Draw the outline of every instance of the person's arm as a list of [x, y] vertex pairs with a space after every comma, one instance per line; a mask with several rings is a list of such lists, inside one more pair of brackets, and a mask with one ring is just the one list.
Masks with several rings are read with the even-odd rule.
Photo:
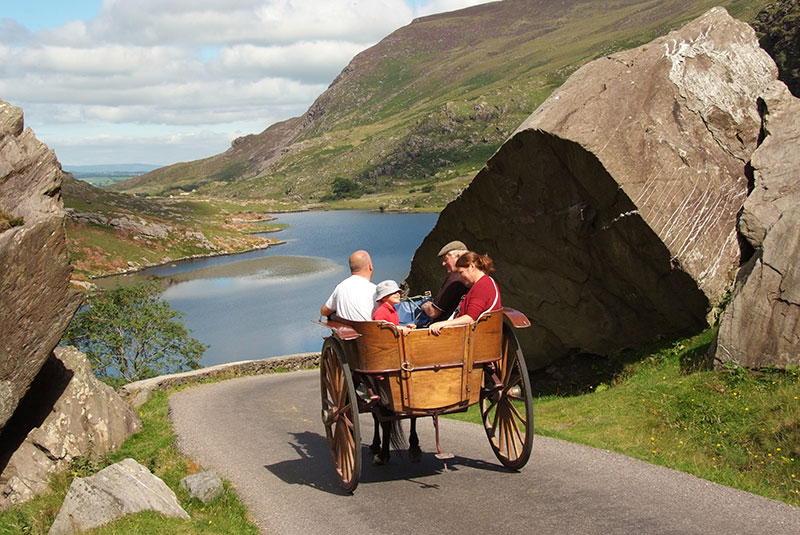
[[429, 318], [434, 319], [438, 318], [442, 312], [437, 308], [435, 307], [431, 301], [426, 301], [421, 305], [421, 309]]
[[438, 336], [444, 327], [452, 327], [470, 324], [474, 322], [473, 318], [466, 314], [465, 314], [451, 320], [447, 320], [433, 323], [428, 328], [431, 333]]
[[320, 312], [321, 316], [326, 317], [327, 317], [331, 315], [336, 311], [329, 308], [325, 305], [324, 304], [321, 308]]

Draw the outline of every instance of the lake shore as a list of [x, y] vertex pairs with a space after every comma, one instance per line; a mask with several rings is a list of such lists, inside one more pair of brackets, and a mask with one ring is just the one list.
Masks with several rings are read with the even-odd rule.
[[[204, 254], [192, 255], [150, 264], [145, 264], [135, 267], [114, 272], [101, 274], [90, 278], [90, 282], [92, 281], [114, 277], [135, 274], [151, 268], [174, 264], [181, 262], [198, 259], [230, 256], [240, 254], [267, 249], [276, 246], [285, 244], [285, 241], [277, 241], [277, 242], [265, 244], [237, 251], [232, 251]], [[278, 232], [284, 229], [279, 229], [271, 232]]]

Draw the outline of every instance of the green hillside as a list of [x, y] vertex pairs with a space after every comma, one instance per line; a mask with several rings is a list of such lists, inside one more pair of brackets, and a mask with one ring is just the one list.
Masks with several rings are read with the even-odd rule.
[[249, 199], [270, 199], [307, 206], [322, 202], [373, 208], [441, 208], [461, 191], [499, 146], [534, 109], [577, 68], [592, 59], [648, 42], [719, 4], [738, 18], [750, 22], [768, 2], [756, 0], [715, 1], [597, 0], [507, 0], [418, 19], [356, 56], [303, 116], [272, 125], [260, 134], [237, 138], [227, 152], [210, 158], [165, 167], [108, 188], [152, 196], [194, 191], [194, 195]]

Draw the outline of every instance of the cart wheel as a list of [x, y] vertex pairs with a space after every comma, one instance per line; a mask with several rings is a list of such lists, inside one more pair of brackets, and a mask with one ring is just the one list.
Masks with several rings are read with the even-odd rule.
[[320, 368], [322, 417], [332, 458], [339, 478], [344, 489], [348, 492], [353, 492], [358, 484], [361, 471], [361, 445], [357, 401], [355, 390], [349, 366], [345, 360], [341, 346], [334, 338], [327, 338], [324, 342], [321, 355]]
[[489, 374], [485, 373], [484, 386], [481, 390], [481, 415], [487, 436], [496, 456], [505, 467], [515, 470], [522, 468], [527, 462], [531, 453], [534, 430], [533, 408], [530, 381], [522, 352], [511, 326], [504, 324], [503, 329], [502, 351], [503, 357], [497, 364], [498, 369], [496, 375], [501, 384], [497, 385]]

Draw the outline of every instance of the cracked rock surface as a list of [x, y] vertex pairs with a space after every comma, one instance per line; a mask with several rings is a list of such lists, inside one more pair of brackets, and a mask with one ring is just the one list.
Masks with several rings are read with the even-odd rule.
[[578, 70], [519, 127], [474, 179], [468, 190], [444, 209], [437, 224], [415, 254], [407, 283], [413, 295], [438, 288], [444, 274], [436, 255], [441, 245], [458, 238], [475, 251], [493, 257], [504, 304], [521, 310], [532, 320], [533, 328], [517, 331], [528, 363], [540, 368], [565, 356], [582, 353], [605, 354], [699, 331], [707, 325], [707, 315], [729, 288], [741, 261], [736, 220], [749, 191], [745, 167], [756, 147], [761, 125], [756, 99], [778, 76], [773, 60], [760, 48], [753, 29], [717, 7], [679, 29], [640, 47], [593, 61]]
[[62, 171], [53, 151], [36, 139], [32, 130], [25, 128], [22, 110], [0, 100], [0, 209], [11, 218], [0, 217], [0, 358], [0, 431], [13, 413], [18, 403], [60, 339], [79, 303], [82, 295], [70, 288], [71, 267], [69, 262], [64, 225], [65, 214], [61, 200]]
[[774, 82], [759, 100], [763, 118], [764, 140], [752, 156], [754, 187], [744, 206], [740, 222], [741, 234], [756, 251], [740, 271], [731, 301], [722, 318], [713, 358], [716, 365], [732, 362], [746, 367], [757, 368], [771, 364], [781, 367], [800, 364], [800, 212], [800, 126], [797, 120], [800, 115], [800, 99], [793, 97], [782, 82]]
[[74, 458], [88, 457], [96, 461], [119, 447], [129, 435], [141, 429], [141, 423], [134, 411], [111, 387], [97, 380], [85, 355], [73, 347], [59, 347], [46, 363], [4, 431], [3, 446], [0, 450], [0, 509], [26, 501], [47, 488], [49, 478], [55, 471], [66, 469]]

